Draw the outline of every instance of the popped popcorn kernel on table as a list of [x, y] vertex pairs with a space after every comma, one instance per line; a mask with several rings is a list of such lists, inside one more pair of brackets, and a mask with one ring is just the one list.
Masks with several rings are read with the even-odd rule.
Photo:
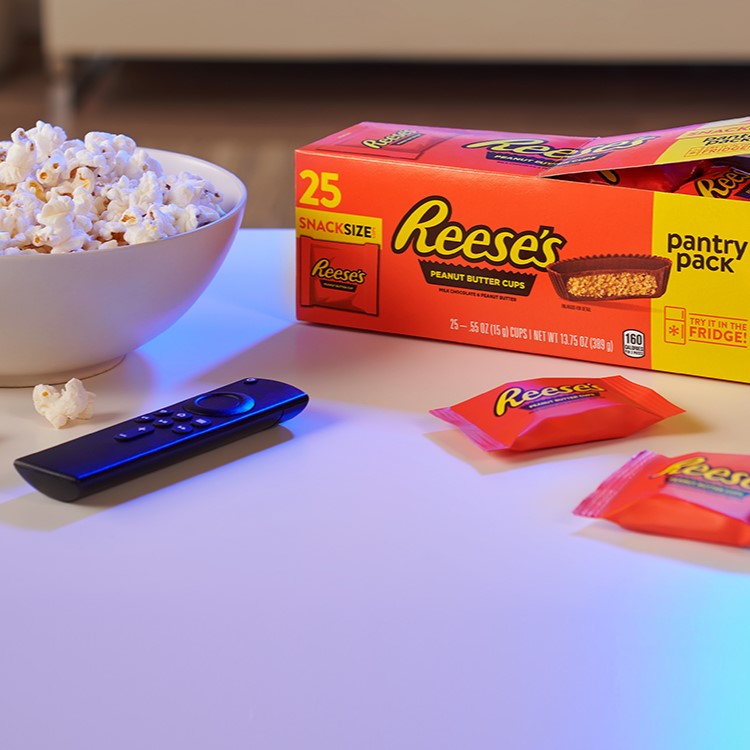
[[93, 414], [93, 405], [95, 394], [87, 391], [81, 381], [76, 378], [72, 378], [59, 390], [53, 386], [42, 384], [35, 386], [32, 392], [33, 403], [36, 411], [47, 419], [57, 430], [71, 421], [78, 419], [89, 419]]
[[187, 172], [166, 176], [160, 163], [128, 136], [99, 132], [88, 132], [83, 139], [70, 139], [62, 128], [40, 121], [32, 129], [17, 128], [8, 141], [0, 141], [0, 255], [66, 253], [110, 248], [159, 240], [209, 224], [224, 215], [220, 202], [222, 197], [208, 180]]

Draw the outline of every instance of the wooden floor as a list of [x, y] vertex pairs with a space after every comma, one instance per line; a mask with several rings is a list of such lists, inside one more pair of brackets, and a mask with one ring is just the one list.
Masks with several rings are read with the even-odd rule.
[[[296, 147], [361, 120], [530, 132], [590, 135], [624, 133], [750, 115], [744, 101], [749, 79], [745, 67], [626, 67], [474, 65], [247, 63], [133, 61], [104, 66], [84, 85], [74, 120], [66, 129], [72, 138], [91, 130], [127, 133], [141, 145], [189, 153], [215, 162], [236, 173], [248, 185], [249, 202], [244, 225], [258, 227], [293, 227], [293, 152]], [[28, 53], [0, 78], [0, 138], [6, 139], [15, 127], [31, 127], [37, 119], [51, 120], [42, 57], [31, 45]]]

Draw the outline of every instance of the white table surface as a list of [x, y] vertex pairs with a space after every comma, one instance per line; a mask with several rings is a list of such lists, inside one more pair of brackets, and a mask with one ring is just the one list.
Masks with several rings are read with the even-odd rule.
[[[0, 746], [6, 750], [569, 750], [724, 750], [750, 747], [747, 688], [750, 663], [750, 551], [642, 535], [571, 515], [578, 501], [639, 448], [671, 455], [701, 450], [747, 452], [750, 386], [299, 323], [293, 311], [294, 237], [290, 230], [242, 230], [221, 270], [199, 302], [176, 324], [109, 372], [85, 381], [97, 397], [95, 418], [57, 431], [33, 411], [30, 389], [0, 389]], [[48, 499], [23, 483], [12, 468], [12, 459], [245, 376], [271, 377], [294, 383], [312, 396], [307, 410], [282, 426], [71, 505]], [[688, 411], [629, 438], [509, 457], [484, 453], [453, 428], [427, 413], [513, 379], [545, 375], [598, 376], [619, 373], [655, 389]]]

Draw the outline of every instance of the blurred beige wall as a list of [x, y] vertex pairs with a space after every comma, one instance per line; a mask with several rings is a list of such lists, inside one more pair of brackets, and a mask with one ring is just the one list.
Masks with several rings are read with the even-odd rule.
[[[750, 5], [732, 0], [546, 0], [316, 0], [313, 4], [295, 0], [213, 0], [208, 4], [192, 0], [58, 0], [40, 0], [46, 53], [53, 56], [111, 55], [122, 57], [212, 57], [226, 59], [344, 59], [436, 61], [643, 63], [686, 62], [744, 62], [750, 58], [747, 29], [750, 24]], [[101, 23], [107, 18], [117, 18], [117, 23]]]

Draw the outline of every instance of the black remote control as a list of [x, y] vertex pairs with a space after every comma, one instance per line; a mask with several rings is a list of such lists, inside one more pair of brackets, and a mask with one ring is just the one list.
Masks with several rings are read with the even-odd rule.
[[308, 394], [290, 385], [269, 379], [246, 378], [238, 381], [67, 442], [15, 460], [14, 466], [23, 478], [39, 491], [55, 499], [70, 502], [250, 434], [264, 430], [298, 415], [308, 403]]

